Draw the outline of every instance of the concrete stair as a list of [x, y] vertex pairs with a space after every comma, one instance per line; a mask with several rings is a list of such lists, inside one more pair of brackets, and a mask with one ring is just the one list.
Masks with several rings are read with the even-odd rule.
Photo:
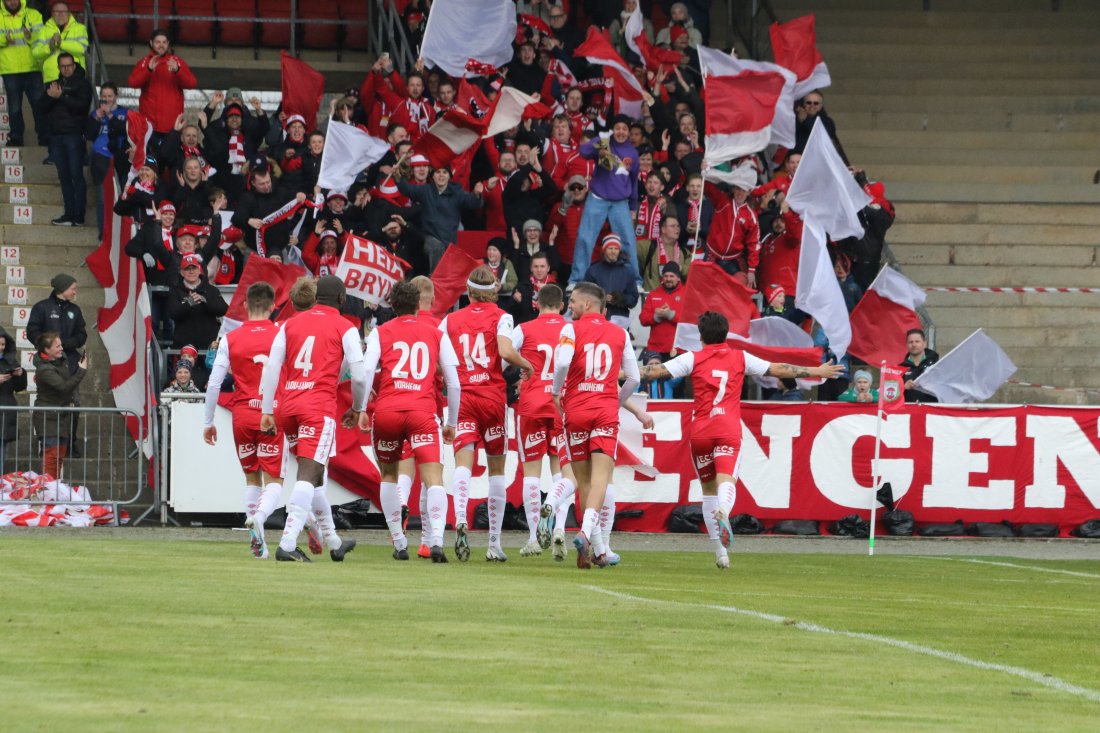
[[[1094, 184], [1100, 165], [1100, 44], [1100, 2], [1062, 0], [1054, 12], [1050, 0], [930, 0], [927, 12], [923, 0], [772, 0], [781, 21], [814, 12], [819, 46], [834, 82], [823, 94], [850, 161], [884, 184], [899, 213], [887, 239], [905, 274], [923, 286], [982, 287], [1100, 287], [1100, 185]], [[1100, 294], [996, 294], [932, 292], [925, 303], [936, 325], [936, 349], [943, 355], [977, 328], [984, 328], [1019, 366], [1016, 380], [1082, 390], [1052, 391], [1009, 385], [1002, 389], [992, 401], [1073, 404], [1100, 403], [1100, 378], [1093, 367], [1100, 342]]]

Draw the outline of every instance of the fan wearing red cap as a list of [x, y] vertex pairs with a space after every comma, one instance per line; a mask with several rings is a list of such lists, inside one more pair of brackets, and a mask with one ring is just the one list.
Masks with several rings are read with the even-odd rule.
[[431, 172], [431, 164], [427, 157], [421, 154], [413, 154], [407, 162], [411, 172], [409, 183], [417, 185], [424, 185], [428, 183], [428, 179]]
[[182, 256], [179, 265], [179, 274], [174, 280], [168, 297], [169, 313], [174, 323], [173, 348], [179, 348], [188, 344], [209, 344], [216, 338], [220, 329], [219, 318], [226, 313], [228, 305], [218, 289], [207, 280], [202, 256], [192, 251]]
[[281, 181], [296, 191], [306, 191], [304, 169], [304, 159], [308, 152], [308, 141], [305, 136], [307, 132], [305, 119], [301, 115], [295, 114], [287, 117], [285, 124], [285, 135], [283, 140], [269, 148], [269, 153], [279, 166], [282, 172]]

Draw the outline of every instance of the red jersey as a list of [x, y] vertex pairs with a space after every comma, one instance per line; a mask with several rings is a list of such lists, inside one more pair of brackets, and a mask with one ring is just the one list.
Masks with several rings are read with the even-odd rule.
[[246, 322], [226, 335], [225, 339], [229, 360], [230, 371], [234, 378], [234, 408], [249, 407], [257, 410], [261, 409], [260, 394], [260, 386], [263, 368], [268, 359], [272, 344], [280, 330], [278, 326], [269, 320]]
[[512, 341], [518, 352], [531, 363], [533, 370], [531, 378], [521, 383], [519, 399], [514, 408], [516, 414], [526, 418], [554, 418], [557, 413], [552, 401], [552, 391], [554, 362], [553, 353], [559, 341], [565, 321], [563, 317], [557, 314], [542, 313], [534, 320], [522, 324], [513, 330]]
[[457, 366], [457, 360], [449, 342], [433, 323], [413, 315], [405, 315], [392, 320], [371, 332], [367, 344], [367, 358], [369, 364], [372, 353], [378, 355], [379, 380], [373, 406], [376, 413], [389, 410], [400, 412], [422, 412], [435, 415], [438, 407], [435, 380], [438, 364]]
[[745, 374], [761, 376], [766, 373], [771, 364], [739, 349], [733, 349], [724, 344], [704, 345], [701, 350], [683, 354], [663, 364], [674, 378], [691, 376], [694, 397], [693, 418], [690, 437], [726, 437], [740, 441], [741, 433], [740, 404], [742, 387]]
[[350, 364], [363, 359], [358, 333], [336, 308], [318, 304], [288, 320], [273, 344], [272, 356], [281, 348], [284, 361], [282, 387], [280, 391], [280, 411], [298, 415], [313, 414], [335, 417], [337, 409], [337, 388], [345, 358]]
[[782, 234], [769, 237], [762, 246], [759, 268], [757, 274], [757, 285], [767, 301], [776, 288], [782, 288], [787, 296], [795, 296], [797, 292], [801, 237], [796, 237], [789, 230]]
[[458, 373], [464, 401], [469, 396], [503, 402], [506, 398], [506, 385], [503, 374], [497, 336], [512, 337], [513, 317], [503, 311], [495, 303], [473, 302], [467, 306], [445, 317], [438, 328], [450, 338], [452, 346], [458, 357]]
[[739, 206], [731, 200], [729, 205], [719, 208], [713, 216], [706, 241], [706, 246], [712, 257], [719, 260], [742, 259], [746, 262], [749, 270], [755, 270], [759, 262], [759, 226], [755, 212], [747, 203]]
[[618, 374], [625, 364], [633, 363], [633, 374], [637, 377], [637, 362], [627, 333], [623, 328], [608, 321], [600, 314], [588, 313], [563, 327], [560, 333], [559, 345], [572, 348], [572, 357], [569, 363], [563, 394], [563, 407], [568, 416], [569, 412], [599, 413], [617, 417], [619, 409], [619, 395]]

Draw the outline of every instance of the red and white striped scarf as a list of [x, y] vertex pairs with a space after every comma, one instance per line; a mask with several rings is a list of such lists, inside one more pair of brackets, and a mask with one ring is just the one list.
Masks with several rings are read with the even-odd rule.
[[257, 228], [256, 241], [256, 251], [262, 258], [267, 256], [264, 239], [266, 230], [270, 227], [287, 220], [294, 216], [302, 206], [306, 206], [318, 211], [323, 207], [323, 203], [319, 203], [308, 200], [299, 201], [295, 198], [291, 200], [275, 211], [261, 219], [261, 226]]
[[640, 201], [637, 215], [636, 238], [658, 240], [661, 220], [661, 214], [665, 201], [663, 197], [658, 197], [651, 205], [648, 195]]
[[319, 259], [319, 263], [316, 275], [319, 277], [329, 275], [335, 275], [340, 257], [336, 254], [322, 254]]
[[246, 160], [243, 139], [243, 134], [239, 129], [231, 133], [229, 141], [229, 152], [228, 161], [233, 175], [239, 175]]
[[[161, 237], [164, 248], [170, 252], [174, 251], [174, 246], [172, 230], [161, 226]], [[156, 265], [156, 269], [162, 272], [165, 268], [158, 258]]]
[[196, 158], [199, 160], [201, 169], [209, 176], [213, 175], [214, 171], [201, 152], [199, 148], [181, 143], [181, 146], [184, 153], [184, 160], [191, 158]]
[[421, 134], [426, 133], [430, 125], [430, 119], [429, 115], [430, 107], [424, 98], [416, 100], [408, 98], [405, 103], [409, 114], [410, 122], [418, 129]]
[[556, 279], [553, 273], [548, 273], [544, 279], [540, 280], [531, 275], [530, 280], [532, 288], [532, 293], [531, 308], [538, 310], [538, 292], [546, 285], [552, 283], [556, 283]]

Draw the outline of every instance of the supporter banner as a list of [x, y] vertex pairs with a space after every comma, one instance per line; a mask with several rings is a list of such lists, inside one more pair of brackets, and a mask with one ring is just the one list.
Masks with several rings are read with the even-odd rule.
[[335, 274], [344, 281], [348, 294], [362, 299], [369, 304], [378, 305], [388, 303], [390, 293], [395, 283], [403, 280], [405, 263], [380, 245], [368, 239], [349, 234]]

